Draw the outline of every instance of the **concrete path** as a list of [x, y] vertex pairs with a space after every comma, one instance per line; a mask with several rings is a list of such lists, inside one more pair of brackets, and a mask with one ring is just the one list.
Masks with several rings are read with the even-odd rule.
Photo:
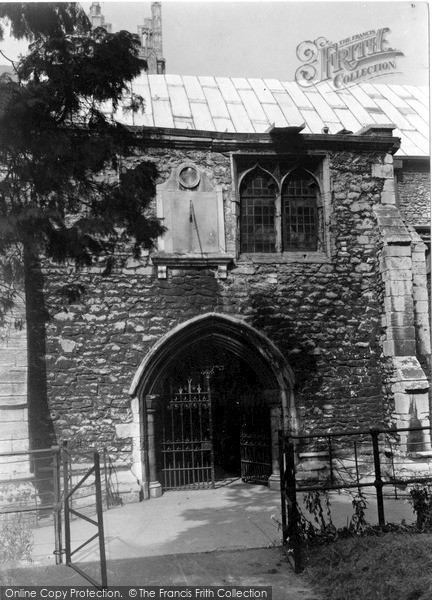
[[[115, 508], [104, 512], [104, 525], [107, 560], [184, 553], [210, 552], [216, 550], [254, 548], [280, 545], [281, 537], [276, 520], [280, 520], [280, 494], [264, 486], [245, 484], [236, 478], [215, 489], [168, 492], [159, 498]], [[35, 529], [34, 554], [37, 562], [44, 563], [53, 559], [53, 529], [51, 524]], [[96, 528], [79, 518], [71, 521], [72, 549], [79, 546], [96, 532]], [[78, 554], [80, 561], [91, 561], [97, 559], [98, 546], [95, 540]]]
[[[129, 558], [240, 549], [256, 548], [280, 545], [282, 537], [277, 525], [281, 521], [280, 506], [280, 494], [264, 486], [246, 484], [237, 478], [216, 489], [168, 492], [160, 498], [115, 508], [104, 512], [104, 526], [107, 559], [115, 560]], [[46, 527], [40, 527], [35, 530], [34, 545], [34, 555], [37, 563], [53, 563], [53, 528], [51, 523]], [[353, 514], [352, 494], [341, 494], [334, 492], [330, 494], [333, 523], [338, 527], [346, 526]], [[385, 498], [385, 516], [387, 521], [398, 523], [404, 520], [408, 523], [415, 519], [411, 505], [404, 499]], [[97, 531], [92, 525], [80, 519], [74, 519], [71, 525], [72, 549], [76, 548]], [[95, 561], [98, 555], [98, 544], [95, 540], [77, 555], [80, 561]], [[372, 492], [368, 497], [367, 519], [372, 524], [377, 523], [376, 501]], [[308, 515], [304, 505], [303, 512]]]
[[[214, 490], [168, 492], [160, 498], [108, 510], [104, 514], [104, 522], [109, 585], [197, 585], [272, 586], [274, 600], [310, 600], [317, 598], [303, 577], [294, 574], [292, 566], [280, 546], [281, 538], [277, 523], [280, 518], [280, 494], [262, 486], [244, 484], [237, 478]], [[52, 525], [35, 530], [35, 549], [39, 557], [39, 565], [0, 571], [0, 585], [86, 585], [85, 580], [69, 567], [52, 565], [53, 532]], [[100, 575], [97, 560], [97, 542], [93, 541], [89, 546], [77, 554], [77, 564], [97, 580]], [[95, 532], [93, 525], [81, 520], [72, 520], [73, 548], [77, 547]]]
[[[316, 597], [302, 577], [294, 575], [287, 557], [282, 555], [281, 536], [277, 523], [280, 519], [280, 494], [263, 486], [246, 484], [235, 478], [214, 490], [167, 492], [160, 498], [108, 510], [104, 514], [105, 541], [108, 566], [108, 580], [110, 585], [223, 585], [227, 583], [238, 585], [272, 585], [275, 600], [292, 600], [311, 599]], [[3, 571], [3, 583], [57, 585], [85, 585], [85, 581], [70, 568], [53, 565], [53, 529], [51, 525], [35, 529], [35, 567]], [[331, 493], [332, 519], [337, 527], [346, 525], [353, 513], [351, 495]], [[414, 516], [411, 506], [404, 500], [390, 499], [385, 501], [386, 519], [391, 522], [412, 521]], [[98, 579], [98, 547], [96, 539], [76, 555], [77, 564]], [[95, 533], [96, 529], [86, 521], [74, 519], [71, 526], [73, 540], [72, 549], [76, 548]], [[370, 494], [367, 518], [373, 524], [377, 519], [376, 501]]]

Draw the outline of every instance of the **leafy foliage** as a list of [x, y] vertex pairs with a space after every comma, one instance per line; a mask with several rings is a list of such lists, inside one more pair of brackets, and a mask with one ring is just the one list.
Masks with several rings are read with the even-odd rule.
[[0, 524], [0, 536], [2, 543], [0, 550], [0, 564], [16, 564], [17, 561], [22, 560], [31, 562], [33, 551], [33, 532], [30, 521], [27, 515], [23, 513], [1, 515]]
[[410, 490], [410, 502], [416, 515], [416, 527], [421, 531], [432, 530], [432, 485], [428, 484], [424, 485], [415, 484]]
[[[30, 40], [29, 52], [14, 65], [16, 77], [3, 76], [0, 80], [0, 257], [6, 257], [11, 248], [23, 247], [28, 256], [37, 257], [42, 255], [55, 261], [74, 260], [77, 266], [89, 265], [97, 255], [112, 255], [118, 244], [132, 241], [133, 252], [138, 255], [142, 247], [150, 247], [153, 239], [163, 232], [163, 228], [155, 217], [148, 214], [149, 205], [153, 197], [157, 172], [154, 165], [138, 158], [130, 169], [124, 158], [134, 153], [138, 156], [136, 133], [112, 120], [112, 112], [121, 103], [131, 81], [147, 66], [139, 56], [139, 41], [129, 32], [108, 33], [102, 27], [92, 31], [89, 20], [77, 3], [0, 3], [0, 17], [9, 21], [12, 35]], [[131, 97], [129, 110], [141, 110], [144, 104], [137, 95]], [[7, 281], [6, 260], [0, 260], [0, 281]], [[0, 306], [0, 315], [10, 301], [6, 299]]]
[[[10, 24], [12, 36], [18, 39], [31, 39], [35, 37], [60, 36], [64, 33], [73, 33], [75, 30], [90, 31], [90, 24], [78, 3], [61, 3], [55, 4], [47, 3], [20, 3], [16, 2], [11, 5], [5, 4], [0, 4], [0, 19], [7, 18]], [[4, 31], [3, 26], [0, 30], [0, 40], [2, 40]]]
[[[426, 533], [430, 534], [432, 527], [432, 488], [430, 484], [414, 485], [410, 490], [410, 502], [416, 515], [416, 524], [406, 524], [404, 519], [401, 524], [389, 523], [382, 525], [371, 525], [366, 518], [368, 503], [363, 490], [359, 488], [356, 494], [348, 492], [351, 496], [352, 506], [354, 511], [348, 524], [344, 527], [336, 528], [332, 520], [332, 510], [328, 490], [315, 491], [304, 494], [303, 500], [308, 516], [297, 506], [296, 510], [297, 520], [291, 524], [290, 533], [286, 540], [288, 551], [293, 554], [301, 572], [309, 564], [314, 562], [314, 556], [321, 553], [316, 549], [322, 546], [332, 548], [331, 552], [335, 552], [334, 547], [344, 540], [366, 538], [378, 538], [390, 534], [409, 535]], [[317, 570], [316, 564], [312, 570]], [[356, 598], [362, 596], [352, 596]]]

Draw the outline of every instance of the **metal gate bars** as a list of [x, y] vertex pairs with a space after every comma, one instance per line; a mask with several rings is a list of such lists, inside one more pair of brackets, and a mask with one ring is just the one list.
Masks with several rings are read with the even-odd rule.
[[243, 425], [240, 437], [241, 465], [241, 477], [244, 482], [267, 484], [269, 478], [272, 472], [270, 440], [269, 436], [259, 432], [247, 432], [246, 427]]
[[[66, 565], [72, 568], [98, 589], [103, 589], [107, 587], [107, 572], [103, 520], [102, 492], [101, 485], [100, 460], [98, 451], [92, 453], [92, 467], [81, 463], [81, 468], [73, 470], [72, 465], [72, 455], [64, 445], [62, 455], [64, 491], [64, 512]], [[72, 557], [95, 539], [98, 539], [100, 560], [100, 583], [91, 576], [85, 572], [72, 561]], [[74, 499], [74, 494], [79, 495], [80, 490], [92, 483], [88, 479], [94, 474], [94, 480], [92, 484], [94, 488], [96, 509], [96, 520], [71, 506]], [[97, 528], [97, 532], [72, 551], [71, 516], [75, 516], [86, 521]], [[78, 471], [80, 478], [73, 486], [73, 479]], [[80, 456], [74, 452], [73, 457]], [[81, 455], [81, 457], [88, 458], [88, 456]], [[79, 461], [75, 465], [80, 465]]]
[[268, 406], [260, 400], [252, 403], [251, 405], [243, 407], [243, 422], [240, 435], [241, 473], [242, 480], [246, 482], [255, 483], [267, 484], [272, 471], [271, 454], [271, 441], [269, 427], [269, 410]]
[[[405, 489], [411, 484], [431, 485], [432, 477], [428, 469], [422, 477], [417, 465], [409, 466], [410, 453], [414, 439], [419, 439], [418, 443], [421, 450], [430, 442], [432, 431], [429, 426], [406, 428], [373, 428], [339, 432], [298, 435], [279, 432], [279, 454], [283, 545], [291, 545], [296, 572], [300, 572], [305, 564], [304, 555], [308, 533], [308, 522], [299, 509], [297, 494], [309, 492], [317, 493], [330, 491], [353, 490], [360, 499], [365, 489], [372, 488], [377, 510], [377, 523], [374, 527], [382, 528], [386, 526], [384, 488], [394, 488], [395, 492], [399, 486]], [[309, 472], [309, 478], [296, 478], [297, 463], [301, 460], [300, 448], [304, 453], [306, 448], [310, 448], [317, 461], [320, 456], [321, 462], [319, 473]], [[356, 521], [352, 518], [350, 525], [356, 534], [362, 531], [355, 528]], [[398, 453], [393, 453], [395, 443], [398, 448]]]
[[178, 392], [162, 399], [159, 415], [162, 440], [160, 444], [160, 468], [164, 489], [208, 488], [215, 486], [212, 409], [210, 386], [205, 391], [198, 385], [193, 387], [192, 379], [188, 379], [187, 389], [180, 388]]

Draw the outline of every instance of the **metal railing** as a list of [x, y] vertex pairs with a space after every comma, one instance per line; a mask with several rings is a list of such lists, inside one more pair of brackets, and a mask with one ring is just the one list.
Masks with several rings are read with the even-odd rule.
[[[430, 443], [431, 427], [393, 428], [392, 429], [376, 428], [348, 432], [320, 433], [304, 435], [291, 435], [280, 431], [279, 440], [279, 457], [281, 480], [281, 500], [283, 544], [288, 542], [292, 545], [296, 573], [303, 569], [303, 559], [302, 538], [300, 528], [300, 513], [297, 496], [298, 492], [313, 492], [339, 490], [361, 490], [372, 488], [376, 497], [378, 518], [378, 524], [381, 528], [386, 524], [385, 513], [385, 489], [392, 489], [394, 497], [398, 498], [398, 487], [403, 488], [411, 484], [432, 484], [432, 462], [425, 475], [413, 475], [422, 452]], [[307, 468], [307, 461], [311, 458], [315, 459], [315, 472]], [[418, 442], [413, 442], [417, 434], [420, 434]], [[408, 447], [412, 453], [405, 452]]]
[[[51, 520], [53, 528], [53, 552], [56, 564], [62, 564], [64, 555], [67, 564], [98, 588], [106, 587], [106, 566], [103, 524], [103, 507], [110, 508], [122, 503], [116, 487], [116, 469], [105, 449], [103, 453], [102, 467], [99, 453], [91, 448], [86, 452], [79, 452], [64, 445], [51, 448], [0, 453], [0, 466], [2, 473], [0, 480], [0, 520], [3, 515], [26, 513], [26, 527], [30, 529], [31, 534], [40, 526], [46, 526]], [[78, 552], [97, 538], [101, 569], [101, 581], [99, 582], [75, 565]], [[97, 533], [76, 548], [72, 550], [72, 523], [73, 519], [82, 519], [97, 527]]]
[[61, 465], [59, 445], [50, 447], [52, 448], [0, 453], [0, 464], [4, 467], [4, 472], [0, 482], [0, 489], [9, 489], [8, 499], [3, 497], [0, 506], [0, 515], [8, 515], [16, 513], [30, 513], [35, 516], [33, 521], [37, 524], [52, 516], [54, 531], [54, 552], [56, 564], [60, 564], [62, 560], [61, 495], [60, 473]]

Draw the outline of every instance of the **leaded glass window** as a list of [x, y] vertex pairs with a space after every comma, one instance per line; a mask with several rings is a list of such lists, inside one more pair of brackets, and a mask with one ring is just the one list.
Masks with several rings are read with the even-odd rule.
[[258, 169], [248, 174], [242, 182], [240, 190], [241, 228], [241, 253], [272, 253], [276, 251], [275, 208], [275, 203], [277, 195], [277, 187], [273, 178], [262, 170]]
[[283, 251], [294, 251], [301, 250], [316, 251], [318, 239], [317, 232], [317, 204], [318, 188], [315, 180], [304, 171], [296, 171], [288, 180], [283, 187], [282, 192], [282, 246]]
[[[319, 181], [322, 177], [322, 165], [319, 159], [311, 159], [308, 164], [308, 170], [299, 166], [295, 167], [285, 159], [275, 160], [267, 158], [264, 163], [257, 163], [251, 170], [244, 170], [240, 180], [239, 192], [240, 208], [240, 253], [246, 254], [269, 253], [296, 253], [323, 252], [325, 246], [324, 239], [324, 210]], [[247, 157], [238, 159], [243, 162], [243, 169], [247, 169]]]

